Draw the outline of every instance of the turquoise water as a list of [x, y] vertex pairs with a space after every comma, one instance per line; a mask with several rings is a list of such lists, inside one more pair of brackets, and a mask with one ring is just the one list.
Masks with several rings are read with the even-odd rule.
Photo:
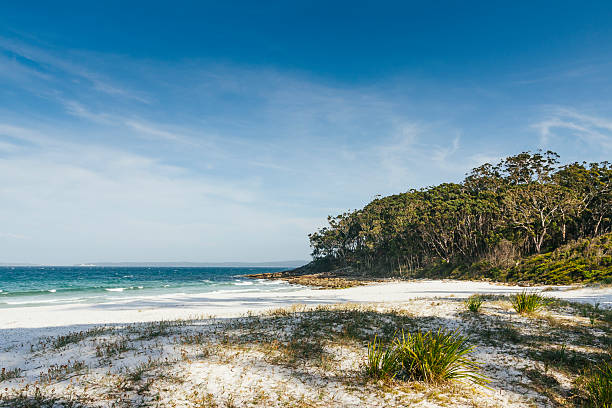
[[242, 276], [246, 274], [282, 271], [287, 268], [241, 268], [219, 267], [98, 267], [92, 266], [72, 267], [46, 266], [44, 267], [0, 267], [0, 308], [80, 303], [100, 303], [170, 295], [230, 292], [279, 291], [294, 290], [293, 286], [281, 281], [271, 281], [250, 279]]

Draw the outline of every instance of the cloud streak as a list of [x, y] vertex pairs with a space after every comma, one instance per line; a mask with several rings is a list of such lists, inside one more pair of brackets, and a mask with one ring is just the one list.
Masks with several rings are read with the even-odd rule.
[[[142, 94], [122, 87], [108, 79], [104, 79], [101, 74], [73, 61], [88, 59], [81, 53], [72, 53], [70, 57], [59, 57], [48, 51], [11, 39], [0, 37], [0, 52], [4, 52], [5, 56], [0, 61], [5, 65], [11, 62], [11, 67], [22, 75], [51, 82], [61, 74], [70, 78], [74, 81], [78, 79], [83, 80], [88, 84], [89, 88], [108, 95], [124, 98], [143, 103], [150, 103], [149, 99]], [[82, 85], [82, 81], [78, 83]]]
[[541, 145], [547, 146], [557, 139], [569, 137], [596, 148], [600, 148], [607, 152], [612, 151], [612, 120], [606, 118], [585, 114], [576, 110], [567, 108], [554, 108], [547, 118], [533, 125], [533, 127], [539, 131]]

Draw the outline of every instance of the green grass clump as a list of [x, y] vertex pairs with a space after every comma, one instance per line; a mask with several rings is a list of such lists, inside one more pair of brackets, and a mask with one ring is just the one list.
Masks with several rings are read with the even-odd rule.
[[385, 378], [395, 378], [407, 381], [422, 381], [432, 383], [439, 383], [458, 380], [468, 380], [478, 384], [485, 384], [488, 380], [479, 374], [480, 365], [467, 357], [475, 348], [468, 343], [468, 339], [457, 332], [440, 329], [435, 332], [402, 333], [394, 339], [390, 347], [384, 349], [379, 341], [375, 338], [368, 348], [368, 361], [366, 365], [366, 374], [376, 379]]
[[402, 336], [397, 338], [395, 343], [400, 355], [401, 371], [397, 374], [402, 378], [412, 380], [420, 380], [428, 382], [442, 382], [451, 380], [468, 379], [476, 383], [483, 383], [487, 381], [477, 373], [480, 365], [466, 357], [474, 350], [474, 346], [469, 345], [467, 338], [461, 335], [456, 331], [439, 330], [435, 332], [419, 332], [412, 334], [402, 332]]
[[476, 294], [469, 297], [465, 300], [465, 305], [468, 310], [475, 313], [479, 312], [479, 310], [483, 302], [483, 300], [481, 296]]
[[590, 406], [596, 408], [608, 408], [612, 407], [612, 365], [605, 362], [594, 368], [586, 379], [585, 388], [589, 405]]
[[384, 349], [381, 341], [375, 336], [373, 342], [368, 344], [368, 353], [366, 367], [366, 375], [371, 378], [377, 379], [394, 378], [397, 373], [399, 367], [399, 363], [394, 346]]
[[530, 292], [524, 291], [513, 296], [511, 300], [513, 306], [516, 312], [520, 314], [529, 314], [534, 313], [544, 308], [547, 303], [544, 297], [542, 297], [539, 293], [535, 292]]

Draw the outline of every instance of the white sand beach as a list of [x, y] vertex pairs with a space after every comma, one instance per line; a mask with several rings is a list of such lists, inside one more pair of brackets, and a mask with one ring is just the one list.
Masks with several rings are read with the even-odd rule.
[[[292, 292], [179, 295], [102, 304], [7, 308], [0, 313], [0, 369], [5, 369], [0, 378], [0, 406], [21, 406], [35, 400], [40, 406], [111, 407], [148, 406], [189, 407], [243, 406], [350, 407], [378, 406], [459, 407], [529, 406], [548, 407], [576, 381], [576, 374], [543, 362], [551, 350], [573, 353], [583, 359], [605, 346], [610, 323], [578, 306], [585, 303], [612, 310], [612, 287], [523, 287], [480, 282], [441, 280], [423, 280], [407, 282], [388, 282], [335, 290], [300, 289]], [[388, 393], [383, 385], [363, 379], [367, 343], [375, 334], [391, 336], [395, 330], [424, 330], [450, 329], [465, 333], [477, 346], [474, 356], [491, 382], [487, 387], [466, 383], [436, 386], [409, 382]], [[479, 315], [467, 314], [462, 300], [473, 294], [508, 295], [526, 290], [539, 290], [548, 297], [577, 302], [574, 306], [562, 304], [531, 317], [515, 314], [507, 298], [488, 297]], [[541, 387], [553, 381], [557, 384], [554, 392]]]
[[473, 294], [483, 294], [506, 295], [527, 290], [531, 291], [546, 290], [546, 296], [579, 302], [598, 303], [604, 308], [612, 308], [612, 287], [533, 286], [528, 288], [517, 286], [477, 281], [439, 280], [418, 280], [384, 283], [375, 283], [343, 289], [320, 290], [306, 287], [300, 290], [283, 292], [209, 293], [198, 295], [179, 294], [166, 296], [142, 297], [136, 300], [120, 301], [111, 303], [4, 308], [0, 315], [0, 329], [27, 328], [48, 328], [52, 327], [97, 324], [128, 323], [185, 318], [197, 316], [235, 317], [250, 312], [258, 312], [297, 304], [312, 305], [344, 303], [374, 303], [395, 304], [417, 298], [446, 297], [465, 298]]

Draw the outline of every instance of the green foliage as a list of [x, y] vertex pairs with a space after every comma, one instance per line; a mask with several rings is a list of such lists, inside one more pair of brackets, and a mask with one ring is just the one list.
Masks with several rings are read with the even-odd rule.
[[401, 336], [397, 336], [389, 347], [384, 349], [381, 344], [376, 338], [368, 347], [368, 361], [366, 365], [366, 375], [375, 378], [394, 378], [409, 381], [423, 381], [431, 383], [438, 383], [461, 380], [468, 380], [478, 384], [485, 384], [489, 381], [479, 373], [480, 365], [467, 357], [475, 348], [469, 344], [467, 338], [455, 331], [439, 330], [435, 332], [424, 332], [418, 331], [414, 334], [401, 332]]
[[483, 384], [488, 381], [478, 373], [479, 365], [466, 357], [473, 351], [474, 347], [469, 345], [467, 338], [454, 331], [439, 330], [436, 332], [419, 332], [412, 334], [402, 332], [402, 336], [396, 339], [395, 345], [400, 359], [401, 369], [398, 374], [400, 378], [433, 382], [442, 382], [452, 380], [468, 379], [476, 383]]
[[398, 371], [399, 363], [396, 353], [396, 349], [392, 347], [384, 348], [381, 341], [375, 336], [374, 340], [370, 343], [368, 343], [368, 351], [366, 367], [366, 375], [371, 378], [378, 379], [391, 379], [395, 377]]
[[[612, 231], [612, 168], [609, 163], [576, 163], [558, 166], [558, 155], [552, 152], [524, 152], [505, 159], [495, 165], [487, 163], [475, 169], [460, 183], [448, 183], [385, 197], [378, 197], [363, 208], [328, 218], [329, 225], [309, 235], [314, 261], [308, 268], [312, 273], [347, 268], [370, 275], [387, 275], [468, 278], [483, 278], [506, 281], [529, 281], [555, 283], [612, 281], [612, 249], [609, 244]], [[573, 249], [563, 250], [574, 241], [581, 243]], [[600, 242], [600, 236], [609, 237]]]
[[468, 310], [475, 313], [479, 312], [479, 310], [483, 302], [483, 300], [481, 296], [476, 294], [469, 297], [465, 300], [465, 305]]
[[508, 280], [517, 281], [527, 281], [550, 284], [566, 284], [578, 282], [597, 282], [612, 283], [612, 232], [593, 238], [585, 238], [562, 246], [548, 253], [536, 255], [526, 258], [508, 271]]
[[592, 369], [586, 379], [585, 385], [585, 389], [589, 405], [594, 408], [608, 408], [612, 407], [612, 365], [606, 362], [604, 362]]
[[525, 291], [515, 295], [511, 297], [511, 302], [516, 312], [520, 314], [529, 314], [534, 313], [544, 308], [547, 304], [546, 299], [536, 292], [529, 292]]

